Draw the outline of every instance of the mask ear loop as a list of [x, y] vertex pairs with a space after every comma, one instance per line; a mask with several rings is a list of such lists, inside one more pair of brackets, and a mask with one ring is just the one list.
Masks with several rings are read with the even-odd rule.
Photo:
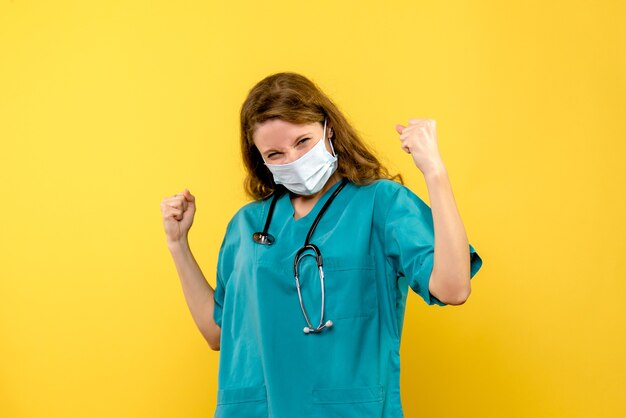
[[[333, 154], [333, 157], [336, 157], [337, 155], [335, 151], [333, 146], [331, 137], [328, 138]], [[326, 120], [325, 118], [325, 124], [324, 124], [326, 127]]]

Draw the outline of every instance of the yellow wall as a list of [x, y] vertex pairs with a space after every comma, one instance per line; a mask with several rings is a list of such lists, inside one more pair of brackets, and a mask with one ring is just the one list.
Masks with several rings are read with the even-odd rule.
[[245, 201], [238, 145], [238, 111], [247, 91], [264, 76], [283, 70], [302, 72], [333, 98], [392, 171], [402, 172], [410, 188], [429, 201], [423, 177], [399, 146], [394, 126], [416, 116], [436, 119], [440, 147], [468, 235], [484, 262], [464, 306], [430, 307], [411, 292], [402, 345], [402, 396], [406, 417], [626, 417], [626, 369], [625, 241], [626, 7], [623, 1], [578, 2], [502, 1], [293, 2], [113, 1], [0, 1], [0, 167], [2, 203], [0, 207], [0, 417], [202, 417], [213, 416], [219, 354], [210, 350], [191, 320], [165, 239], [159, 206], [161, 199], [188, 187], [197, 199], [197, 213], [190, 237], [195, 256], [212, 286], [218, 248], [227, 221]]

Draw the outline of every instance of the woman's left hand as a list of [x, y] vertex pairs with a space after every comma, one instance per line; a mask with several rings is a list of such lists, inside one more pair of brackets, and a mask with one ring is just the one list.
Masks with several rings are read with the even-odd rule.
[[396, 124], [396, 130], [400, 135], [401, 146], [404, 151], [411, 154], [415, 164], [420, 171], [425, 175], [444, 166], [438, 148], [436, 132], [436, 125], [434, 119], [417, 118], [409, 119], [409, 126], [404, 126], [400, 124]]

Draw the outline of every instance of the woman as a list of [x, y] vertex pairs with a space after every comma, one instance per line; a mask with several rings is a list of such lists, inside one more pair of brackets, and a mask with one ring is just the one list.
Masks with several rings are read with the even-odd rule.
[[161, 203], [168, 245], [175, 262], [188, 304], [198, 327], [213, 350], [221, 350], [215, 417], [401, 417], [399, 350], [408, 287], [432, 305], [460, 305], [470, 296], [470, 281], [483, 262], [467, 238], [437, 146], [434, 120], [412, 118], [408, 126], [396, 125], [401, 147], [410, 154], [427, 183], [432, 209], [381, 166], [337, 107], [308, 79], [296, 73], [278, 73], [261, 80], [249, 93], [241, 109], [241, 149], [247, 173], [245, 188], [254, 201], [243, 206], [229, 222], [218, 257], [216, 289], [210, 287], [188, 249], [187, 236], [195, 211], [195, 198], [187, 189]]

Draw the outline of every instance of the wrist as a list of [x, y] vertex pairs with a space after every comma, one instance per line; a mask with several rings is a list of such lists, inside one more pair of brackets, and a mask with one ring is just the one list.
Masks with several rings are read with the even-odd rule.
[[187, 236], [185, 236], [180, 239], [175, 241], [167, 241], [167, 245], [169, 250], [172, 252], [180, 252], [189, 249], [189, 245], [188, 241]]
[[426, 180], [432, 179], [435, 180], [439, 179], [446, 176], [447, 175], [447, 171], [445, 167], [442, 162], [440, 162], [432, 164], [428, 170], [424, 172], [424, 176]]

